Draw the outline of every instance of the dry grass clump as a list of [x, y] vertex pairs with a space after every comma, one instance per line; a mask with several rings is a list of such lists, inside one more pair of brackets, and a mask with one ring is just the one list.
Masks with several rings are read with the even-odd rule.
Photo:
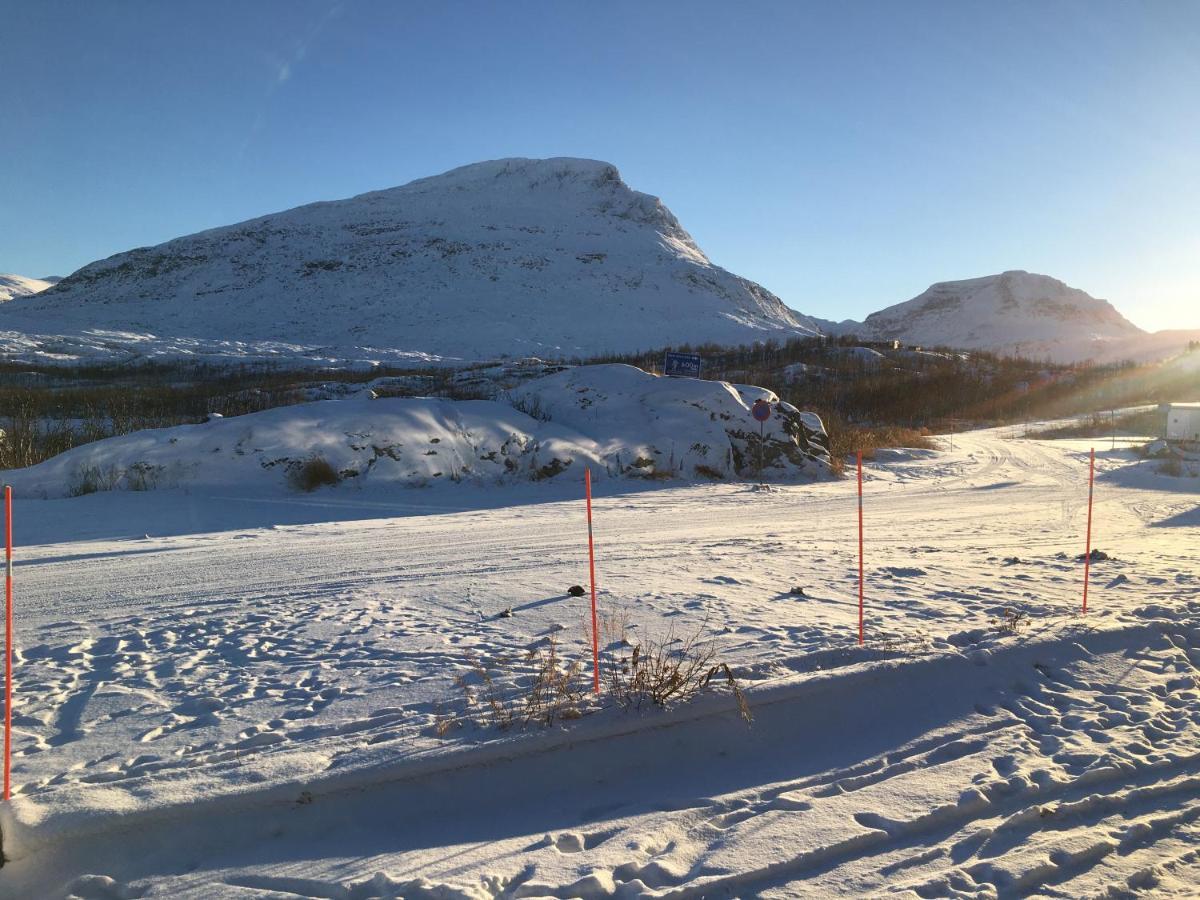
[[861, 450], [865, 459], [872, 459], [876, 449], [900, 447], [924, 449], [936, 449], [937, 445], [930, 435], [929, 428], [918, 429], [899, 426], [888, 426], [870, 427], [846, 425], [839, 427], [830, 424], [829, 436], [831, 467], [837, 475], [843, 471], [846, 458]]
[[1093, 413], [1089, 416], [1081, 417], [1074, 422], [1039, 430], [1028, 432], [1028, 437], [1040, 439], [1052, 439], [1098, 437], [1107, 437], [1115, 433], [1122, 434], [1151, 435], [1158, 434], [1162, 426], [1161, 414], [1155, 409], [1123, 414], [1115, 417], [1108, 413]]
[[330, 463], [323, 457], [319, 455], [314, 455], [301, 464], [291, 469], [288, 474], [288, 481], [294, 489], [307, 492], [311, 492], [322, 486], [331, 486], [340, 483], [340, 476]]
[[1010, 636], [1019, 634], [1030, 622], [1027, 611], [1005, 607], [1000, 618], [990, 620], [993, 626], [999, 634]]
[[440, 737], [465, 724], [502, 730], [515, 728], [544, 727], [579, 718], [609, 706], [629, 711], [648, 705], [666, 708], [690, 701], [709, 688], [727, 688], [734, 694], [740, 716], [749, 724], [753, 718], [743, 691], [729, 666], [717, 658], [715, 642], [706, 637], [704, 625], [681, 639], [670, 632], [661, 640], [651, 638], [630, 642], [628, 613], [620, 611], [603, 616], [603, 630], [609, 650], [602, 650], [602, 696], [593, 699], [591, 659], [582, 657], [574, 660], [565, 659], [554, 634], [522, 655], [470, 660], [470, 668], [454, 681], [462, 699], [461, 713], [438, 706], [432, 731]]
[[1158, 472], [1161, 474], [1174, 477], [1181, 477], [1184, 473], [1183, 462], [1177, 457], [1167, 457], [1158, 465]]
[[697, 630], [677, 638], [672, 628], [661, 640], [651, 635], [641, 638], [607, 666], [606, 676], [609, 695], [616, 704], [625, 709], [634, 709], [649, 704], [665, 708], [690, 701], [715, 684], [727, 686], [734, 695], [740, 716], [749, 724], [753, 718], [744, 694], [728, 664], [718, 659], [715, 641], [705, 636], [706, 627], [702, 624]]
[[[465, 717], [480, 725], [506, 730], [512, 727], [548, 727], [559, 721], [575, 719], [583, 715], [590, 685], [584, 676], [582, 662], [563, 660], [556, 639], [552, 634], [543, 644], [528, 651], [523, 661], [502, 657], [486, 662], [476, 658], [471, 661], [472, 670], [455, 681], [465, 700]], [[440, 716], [436, 727], [439, 734], [444, 734], [455, 723], [452, 717]]]
[[122, 471], [112, 464], [106, 466], [85, 464], [75, 468], [71, 475], [67, 488], [68, 496], [77, 497], [95, 493], [115, 490], [123, 475]]

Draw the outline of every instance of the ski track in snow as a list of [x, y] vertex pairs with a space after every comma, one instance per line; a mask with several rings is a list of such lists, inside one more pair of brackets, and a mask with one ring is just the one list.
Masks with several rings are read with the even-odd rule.
[[[596, 532], [602, 608], [628, 617], [632, 634], [707, 627], [761, 708], [749, 731], [726, 710], [697, 718], [644, 715], [636, 735], [558, 747], [530, 757], [522, 747], [538, 735], [502, 735], [469, 727], [438, 738], [432, 725], [475, 659], [521, 652], [556, 632], [567, 652], [586, 653], [587, 600], [564, 593], [588, 574], [581, 502], [529, 488], [523, 504], [491, 509], [274, 527], [239, 527], [237, 503], [226, 501], [228, 530], [129, 540], [93, 539], [21, 547], [17, 572], [19, 648], [14, 719], [15, 818], [37, 823], [38, 812], [99, 796], [124, 811], [183, 805], [167, 834], [95, 830], [85, 839], [25, 848], [7, 836], [0, 888], [82, 897], [371, 897], [1062, 896], [1189, 896], [1200, 875], [1200, 553], [1195, 528], [1159, 525], [1195, 507], [1196, 493], [1123, 487], [1106, 477], [1128, 461], [1121, 451], [1099, 453], [1094, 544], [1114, 557], [1093, 566], [1088, 619], [1078, 617], [1087, 490], [1086, 442], [1013, 441], [1006, 429], [957, 435], [951, 453], [883, 453], [867, 474], [867, 647], [858, 649], [855, 493], [850, 481], [749, 491], [742, 485], [689, 486], [597, 497]], [[516, 749], [483, 765], [221, 814], [220, 804], [187, 808], [201, 796], [303, 783], [373, 763], [429, 762], [451, 749], [499, 744]], [[63, 502], [18, 504], [18, 518], [43, 535]], [[163, 493], [128, 530], [154, 534], [156, 504], [216, 502]], [[1009, 608], [1027, 612], [1030, 625], [1015, 639], [996, 629]]]

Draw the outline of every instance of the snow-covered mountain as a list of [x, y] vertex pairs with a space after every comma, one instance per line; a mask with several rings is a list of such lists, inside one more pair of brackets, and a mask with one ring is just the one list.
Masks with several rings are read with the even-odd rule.
[[15, 298], [39, 293], [51, 287], [59, 279], [38, 279], [12, 274], [6, 274], [0, 273], [0, 304]]
[[1023, 271], [1008, 271], [1001, 274], [965, 280], [936, 283], [915, 298], [869, 315], [863, 323], [871, 336], [912, 344], [988, 350], [1029, 357], [1071, 360], [1106, 355], [1108, 345], [1122, 344], [1145, 333], [1122, 316], [1108, 301], [1095, 298], [1056, 279]]
[[818, 328], [759, 285], [712, 264], [675, 217], [657, 198], [629, 189], [613, 165], [588, 159], [508, 159], [474, 164], [399, 187], [339, 201], [317, 203], [124, 253], [87, 265], [44, 293], [6, 306], [0, 317], [0, 349], [35, 357], [39, 353], [84, 357], [99, 354], [261, 356], [388, 360], [475, 359], [503, 356], [580, 356], [708, 341], [732, 343], [815, 334]]
[[1067, 362], [1091, 360], [1099, 362], [1156, 360], [1178, 354], [1192, 341], [1200, 340], [1200, 331], [1179, 330], [1146, 332], [1127, 320], [1110, 303], [1048, 276], [1022, 271], [1008, 271], [1000, 274], [971, 279], [936, 283], [915, 298], [871, 314], [862, 322], [813, 319], [823, 332], [834, 335], [852, 334], [869, 340], [898, 340], [907, 345], [943, 346]]

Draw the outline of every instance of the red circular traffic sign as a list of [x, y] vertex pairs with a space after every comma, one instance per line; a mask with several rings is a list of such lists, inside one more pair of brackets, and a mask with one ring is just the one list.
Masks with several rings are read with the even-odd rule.
[[751, 409], [752, 416], [761, 423], [767, 421], [771, 415], [771, 407], [769, 403], [762, 399], [755, 401]]

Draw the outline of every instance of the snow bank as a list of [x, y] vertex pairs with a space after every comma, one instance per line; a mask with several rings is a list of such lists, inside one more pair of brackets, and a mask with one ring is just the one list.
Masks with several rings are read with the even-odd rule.
[[748, 407], [759, 398], [772, 402], [775, 414], [765, 429], [764, 459], [767, 474], [780, 479], [828, 472], [827, 440], [819, 417], [796, 410], [765, 389], [689, 379], [658, 378], [630, 366], [592, 366], [569, 370], [528, 383], [513, 394], [514, 405], [499, 401], [455, 401], [432, 398], [375, 398], [369, 390], [348, 398], [282, 407], [234, 418], [214, 418], [206, 423], [147, 430], [82, 446], [36, 466], [10, 473], [9, 479], [25, 496], [60, 497], [105, 491], [187, 487], [297, 488], [313, 462], [327, 463], [340, 484], [395, 483], [422, 487], [441, 481], [543, 480], [590, 465], [598, 476], [736, 478], [755, 471], [759, 436]]
[[822, 471], [828, 464], [828, 439], [818, 416], [801, 412], [764, 388], [688, 378], [659, 378], [629, 365], [607, 365], [568, 369], [515, 389], [513, 396], [518, 406], [587, 435], [601, 451], [611, 471], [634, 475], [726, 478], [752, 476], [758, 469], [759, 427], [749, 410], [760, 399], [772, 405], [772, 415], [762, 430], [764, 473], [785, 478], [804, 472]]

